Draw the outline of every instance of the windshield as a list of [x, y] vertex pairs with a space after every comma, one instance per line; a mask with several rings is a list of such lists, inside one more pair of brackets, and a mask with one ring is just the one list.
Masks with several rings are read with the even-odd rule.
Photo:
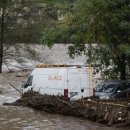
[[100, 92], [109, 93], [113, 92], [117, 86], [116, 84], [111, 84], [101, 83], [103, 84], [99, 84], [95, 89], [96, 92]]
[[30, 76], [28, 80], [27, 81], [27, 82], [24, 87], [25, 88], [29, 87], [27, 86], [32, 86], [32, 84], [33, 76]]
[[99, 83], [95, 89], [96, 93], [97, 92], [103, 91], [102, 90], [105, 85], [105, 83], [100, 83], [100, 85]]
[[116, 85], [112, 84], [108, 85], [106, 85], [102, 90], [102, 92], [109, 93], [113, 92], [115, 89]]

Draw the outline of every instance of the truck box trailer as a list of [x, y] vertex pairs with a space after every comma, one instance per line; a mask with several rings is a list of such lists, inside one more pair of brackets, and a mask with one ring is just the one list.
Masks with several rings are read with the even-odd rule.
[[84, 97], [92, 96], [93, 94], [93, 68], [91, 67], [84, 67], [76, 65], [37, 65], [30, 75], [26, 83], [23, 85], [22, 90], [24, 92], [28, 92], [26, 91], [31, 90], [36, 91], [42, 94], [55, 95], [63, 95], [63, 96], [72, 98], [77, 99]]

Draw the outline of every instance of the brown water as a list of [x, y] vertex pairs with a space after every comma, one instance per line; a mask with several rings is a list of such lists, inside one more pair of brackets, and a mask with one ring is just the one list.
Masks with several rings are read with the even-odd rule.
[[[121, 130], [118, 128], [114, 128], [88, 121], [73, 117], [64, 117], [66, 116], [48, 114], [43, 112], [38, 112], [33, 110], [29, 108], [23, 107], [5, 106], [1, 105], [5, 102], [12, 102], [18, 98], [19, 97], [19, 93], [18, 93], [7, 83], [11, 83], [15, 86], [21, 86], [23, 80], [26, 79], [26, 76], [22, 77], [17, 77], [15, 73], [2, 73], [4, 74], [0, 75], [0, 89], [1, 87], [4, 93], [5, 94], [0, 95], [0, 130]], [[22, 72], [23, 76], [25, 72]]]
[[56, 115], [52, 115], [45, 113], [37, 112], [31, 109], [28, 108], [18, 107], [9, 106], [11, 107], [3, 106], [1, 106], [0, 111], [0, 130], [98, 130], [96, 129], [105, 130], [112, 130], [112, 128], [106, 127], [105, 126], [94, 123], [76, 118], [71, 117], [67, 117]]
[[19, 97], [13, 96], [14, 95], [13, 93], [11, 94], [7, 93], [9, 94], [0, 95], [0, 130], [118, 130], [116, 129], [118, 128], [111, 128], [104, 125], [99, 124], [88, 121], [73, 117], [69, 117], [58, 115], [54, 115], [42, 112], [35, 111], [29, 108], [23, 107], [5, 106], [2, 105], [3, 102], [10, 102], [14, 100]]

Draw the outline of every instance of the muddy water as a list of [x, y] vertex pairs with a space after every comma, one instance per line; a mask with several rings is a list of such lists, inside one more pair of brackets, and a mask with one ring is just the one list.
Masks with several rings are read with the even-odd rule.
[[0, 130], [98, 130], [96, 129], [105, 130], [111, 130], [111, 128], [103, 126], [83, 120], [75, 118], [69, 117], [65, 117], [57, 115], [52, 115], [44, 113], [33, 111], [32, 109], [20, 107], [7, 107], [1, 106], [0, 111]]
[[12, 83], [15, 86], [20, 86], [22, 85], [21, 82], [22, 81], [27, 78], [25, 72], [19, 72], [26, 76], [22, 77], [16, 77], [17, 74], [13, 73], [7, 73], [0, 75], [0, 91], [1, 89], [4, 93], [5, 94], [0, 94], [0, 130], [120, 130], [119, 128], [115, 128], [107, 127], [104, 125], [99, 124], [88, 121], [73, 117], [67, 117], [59, 115], [53, 115], [42, 112], [38, 112], [33, 110], [29, 108], [22, 107], [6, 106], [1, 105], [5, 102], [12, 102], [19, 98], [19, 93], [18, 93], [8, 85], [8, 83]]
[[[35, 111], [29, 108], [23, 107], [5, 106], [2, 105], [3, 102], [11, 102], [17, 99], [19, 97], [17, 96], [13, 96], [17, 94], [14, 94], [13, 91], [10, 95], [10, 93], [2, 95], [0, 95], [0, 130], [98, 130], [96, 129], [103, 130], [118, 130], [115, 128], [106, 127], [106, 126], [91, 122], [77, 118], [72, 117], [68, 117], [57, 115], [47, 114], [47, 113]], [[119, 130], [119, 127], [118, 129]]]

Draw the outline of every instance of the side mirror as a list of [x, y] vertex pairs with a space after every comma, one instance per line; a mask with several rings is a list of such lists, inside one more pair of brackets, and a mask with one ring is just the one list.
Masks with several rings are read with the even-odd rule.
[[28, 84], [24, 84], [24, 88], [27, 88], [28, 86]]
[[23, 83], [22, 88], [27, 88], [28, 86], [29, 85], [25, 83], [27, 82]]

